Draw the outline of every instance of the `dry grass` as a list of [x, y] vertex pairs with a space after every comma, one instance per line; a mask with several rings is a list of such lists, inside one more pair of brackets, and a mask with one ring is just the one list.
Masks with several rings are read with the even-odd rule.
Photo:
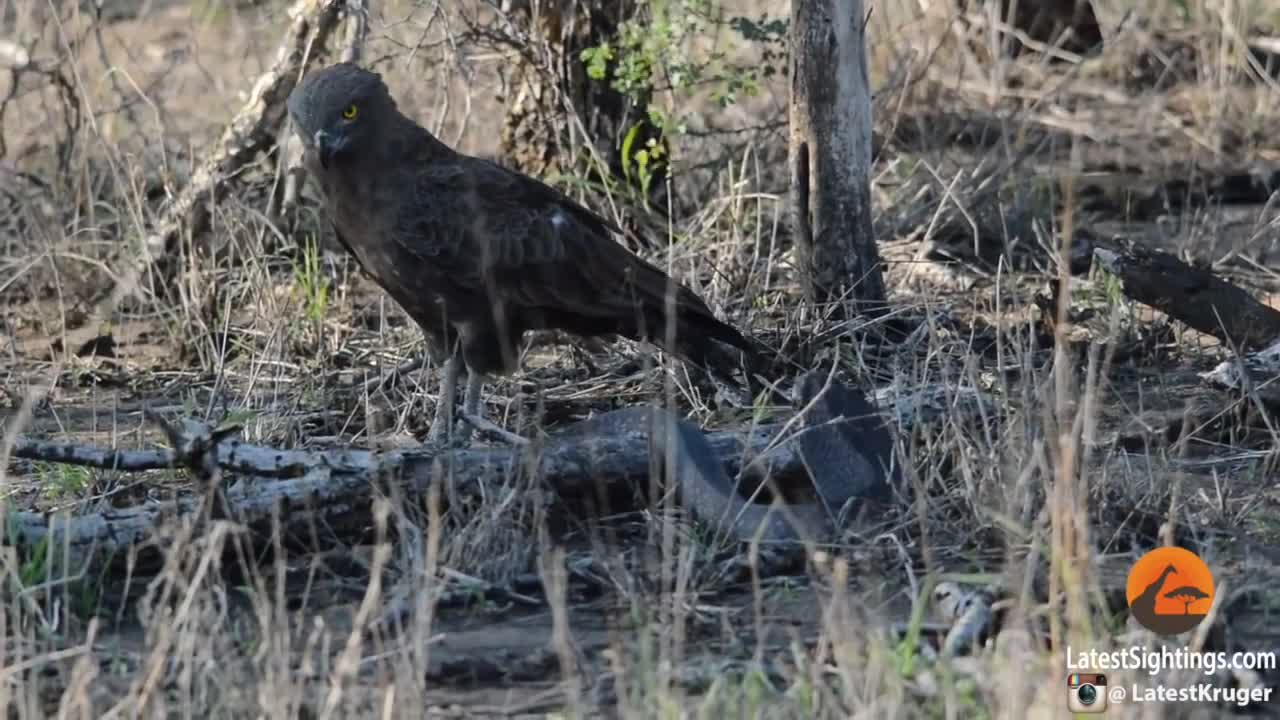
[[[105, 565], [73, 566], [54, 548], [0, 547], [0, 699], [11, 717], [403, 717], [564, 713], [655, 717], [1065, 717], [1064, 649], [1149, 642], [1121, 622], [1123, 574], [1139, 552], [1170, 540], [1199, 550], [1219, 580], [1216, 641], [1233, 648], [1278, 649], [1269, 594], [1280, 587], [1280, 526], [1275, 521], [1280, 442], [1273, 417], [1202, 387], [1195, 374], [1225, 357], [1222, 347], [1126, 301], [1099, 271], [1070, 281], [1072, 310], [1091, 309], [1095, 319], [1046, 337], [1032, 299], [1058, 272], [1054, 253], [1073, 230], [1132, 235], [1209, 261], [1260, 293], [1280, 291], [1280, 231], [1273, 199], [1243, 204], [1195, 198], [1224, 174], [1276, 167], [1280, 105], [1276, 69], [1246, 49], [1251, 35], [1280, 32], [1280, 16], [1265, 2], [1111, 2], [1099, 6], [1109, 45], [1101, 57], [1050, 64], [1039, 55], [992, 61], [984, 28], [959, 26], [933, 3], [877, 5], [871, 31], [877, 126], [876, 222], [896, 313], [922, 329], [888, 348], [853, 337], [810, 348], [819, 321], [800, 303], [785, 218], [785, 80], [765, 82], [762, 95], [723, 110], [697, 97], [662, 100], [696, 107], [684, 204], [701, 209], [677, 220], [659, 257], [728, 317], [805, 366], [838, 364], [842, 375], [874, 384], [979, 386], [997, 398], [995, 413], [979, 421], [955, 415], [900, 434], [908, 484], [891, 513], [786, 572], [765, 574], [767, 549], [724, 545], [669, 507], [605, 514], [566, 507], [534, 486], [494, 487], [477, 507], [439, 509], [439, 498], [388, 498], [360, 544], [280, 536], [253, 542], [233, 523], [174, 519], [148, 547]], [[266, 163], [215, 210], [211, 232], [184, 241], [167, 285], [147, 274], [120, 305], [95, 314], [167, 196], [177, 190], [267, 61], [284, 20], [282, 3], [142, 3], [138, 17], [100, 21], [73, 7], [0, 2], [6, 36], [33, 48], [34, 69], [1, 80], [0, 294], [7, 432], [134, 448], [162, 441], [140, 406], [244, 423], [248, 440], [281, 446], [400, 446], [424, 435], [438, 385], [434, 371], [392, 390], [363, 391], [363, 383], [414, 355], [420, 339], [412, 324], [342, 256], [306, 247], [326, 237], [312, 205], [288, 238], [263, 215], [275, 175]], [[460, 150], [495, 151], [504, 56], [454, 43], [473, 4], [378, 3], [369, 53], [403, 103]], [[664, 397], [707, 426], [741, 424], [752, 411], [718, 406], [702, 378], [627, 345], [574, 350], [544, 343], [529, 349], [523, 374], [494, 386], [487, 415], [525, 435], [601, 410]], [[129, 475], [10, 460], [0, 472], [9, 508], [95, 512], [194, 491], [196, 481], [178, 472]], [[975, 655], [940, 662], [900, 629], [919, 630], [932, 584], [948, 577], [991, 588], [1008, 602], [1001, 635]], [[1116, 717], [1220, 717], [1225, 707], [1128, 704]], [[392, 604], [410, 611], [390, 626], [376, 623]], [[765, 4], [726, 3], [736, 14], [759, 15]]]

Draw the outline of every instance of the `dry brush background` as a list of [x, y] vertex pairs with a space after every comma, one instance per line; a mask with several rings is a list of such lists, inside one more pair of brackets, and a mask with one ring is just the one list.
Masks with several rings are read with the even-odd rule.
[[[336, 249], [308, 188], [294, 204], [272, 121], [257, 117], [255, 83], [286, 54], [319, 52], [311, 27], [289, 12], [328, 3], [220, 2], [23, 3], [0, 2], [0, 363], [5, 544], [0, 550], [0, 693], [11, 717], [403, 717], [567, 713], [654, 717], [1054, 717], [1065, 715], [1064, 648], [1153, 642], [1124, 619], [1123, 574], [1142, 551], [1169, 542], [1196, 549], [1212, 566], [1219, 586], [1209, 631], [1183, 640], [1213, 648], [1279, 650], [1271, 597], [1279, 586], [1280, 393], [1275, 369], [1227, 389], [1201, 375], [1238, 356], [1226, 343], [1134, 300], [1090, 250], [1135, 241], [1205, 265], [1267, 305], [1280, 309], [1280, 10], [1264, 0], [1097, 0], [1104, 47], [1094, 55], [1021, 37], [1028, 52], [1001, 51], [1010, 30], [985, 3], [905, 0], [871, 6], [868, 48], [875, 107], [874, 219], [893, 311], [889, 319], [837, 325], [800, 300], [786, 201], [786, 7], [748, 0], [639, 2], [639, 21], [566, 30], [579, 46], [610, 41], [647, 113], [634, 109], [551, 43], [575, 5], [371, 0], [362, 60], [382, 72], [400, 103], [453, 147], [529, 167], [654, 244], [644, 251], [702, 294], [722, 317], [763, 339], [795, 368], [822, 368], [895, 399], [939, 387], [929, 419], [896, 427], [905, 481], [889, 511], [798, 557], [720, 539], [667, 503], [558, 497], [527, 474], [464, 497], [380, 490], [355, 527], [305, 526], [305, 506], [262, 530], [200, 505], [209, 478], [188, 470], [106, 471], [11, 456], [23, 438], [129, 449], [168, 445], [159, 417], [238, 426], [246, 442], [280, 448], [408, 448], [425, 435], [439, 383], [434, 370], [369, 384], [420, 352], [418, 330]], [[533, 341], [520, 374], [492, 386], [487, 416], [531, 438], [592, 413], [663, 399], [708, 430], [741, 428], [787, 408], [734, 407], [699, 373], [630, 343], [571, 346]], [[149, 539], [102, 559], [17, 537], [18, 516], [103, 515], [175, 504], [195, 510], [166, 519]], [[165, 224], [223, 143], [224, 128], [250, 119], [271, 130], [250, 135], [224, 196], [195, 203], [202, 228]], [[939, 658], [952, 591], [994, 598], [994, 630], [971, 653]], [[1234, 707], [1126, 706], [1119, 717], [1218, 717]], [[1209, 677], [1220, 686], [1278, 685], [1275, 671]], [[650, 185], [605, 176], [638, 175], [637, 145], [655, 157]], [[624, 170], [612, 151], [630, 127], [643, 127]], [[334, 24], [323, 63], [350, 39]], [[566, 90], [537, 74], [548, 68], [571, 79]], [[959, 400], [976, 392], [989, 400], [975, 413]], [[1076, 273], [1060, 293], [1063, 257]]]

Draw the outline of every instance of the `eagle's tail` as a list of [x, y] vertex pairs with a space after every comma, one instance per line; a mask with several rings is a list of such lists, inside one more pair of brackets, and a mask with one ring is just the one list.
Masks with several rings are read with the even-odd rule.
[[[717, 318], [701, 298], [653, 266], [645, 263], [632, 271], [644, 325], [637, 332], [666, 350], [735, 384], [734, 374], [739, 371], [745, 372], [748, 387], [755, 391], [755, 374], [767, 374], [769, 351], [763, 344]], [[667, 300], [674, 293], [673, 303]]]

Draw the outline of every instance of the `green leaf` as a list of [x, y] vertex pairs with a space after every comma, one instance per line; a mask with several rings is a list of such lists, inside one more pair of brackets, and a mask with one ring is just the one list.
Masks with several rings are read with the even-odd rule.
[[638, 123], [631, 127], [624, 138], [621, 149], [621, 159], [624, 176], [629, 182], [631, 179], [631, 164], [632, 154], [631, 150], [634, 143], [639, 134], [640, 126]]
[[609, 62], [614, 59], [615, 55], [611, 45], [607, 42], [593, 48], [587, 48], [581, 51], [580, 58], [585, 65], [589, 77], [594, 80], [604, 80], [607, 75]]

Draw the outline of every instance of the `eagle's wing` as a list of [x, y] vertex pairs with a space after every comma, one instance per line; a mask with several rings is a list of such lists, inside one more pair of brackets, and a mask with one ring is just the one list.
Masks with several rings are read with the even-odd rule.
[[612, 237], [617, 228], [541, 182], [488, 163], [472, 165], [473, 192], [480, 204], [478, 215], [491, 224], [473, 236], [473, 241], [487, 261], [487, 273], [516, 304], [567, 310], [588, 315], [634, 313], [637, 305], [662, 305], [668, 292], [676, 292], [677, 304], [700, 314], [711, 314], [701, 299], [669, 278], [664, 272], [629, 251]]
[[[754, 349], [741, 334], [717, 320], [701, 298], [612, 239], [617, 227], [541, 182], [480, 159], [459, 158], [454, 162], [423, 168], [418, 181], [419, 208], [432, 207], [416, 225], [415, 235], [442, 238], [429, 246], [430, 261], [460, 289], [486, 292], [516, 307], [568, 316], [642, 323], [651, 335], [669, 320], [676, 320], [678, 333], [704, 334], [748, 350]], [[667, 296], [674, 292], [675, 316], [669, 315]]]
[[345, 237], [335, 222], [330, 221], [330, 226], [337, 240], [347, 253], [351, 257], [355, 260], [357, 265], [361, 271], [368, 275], [370, 274], [368, 269], [355, 251], [351, 244]]

